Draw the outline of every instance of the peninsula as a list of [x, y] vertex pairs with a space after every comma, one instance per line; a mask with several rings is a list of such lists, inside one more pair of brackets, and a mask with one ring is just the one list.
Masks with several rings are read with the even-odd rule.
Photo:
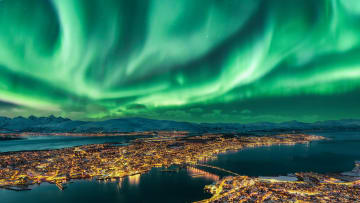
[[308, 143], [315, 140], [326, 139], [320, 136], [316, 136], [301, 134], [286, 134], [256, 137], [258, 136], [243, 136], [216, 134], [203, 134], [205, 135], [186, 137], [168, 136], [137, 139], [131, 144], [126, 146], [113, 144], [98, 144], [53, 150], [37, 151], [9, 152], [0, 154], [0, 188], [20, 190], [29, 189], [28, 186], [45, 182], [55, 184], [61, 189], [68, 181], [76, 179], [90, 179], [111, 180], [115, 181], [123, 177], [147, 172], [154, 167], [168, 167], [172, 165], [181, 165], [188, 164], [195, 165], [205, 160], [216, 158], [217, 154], [225, 152], [229, 150], [239, 150], [244, 148], [268, 145], [277, 145], [284, 144], [291, 145], [301, 143]]

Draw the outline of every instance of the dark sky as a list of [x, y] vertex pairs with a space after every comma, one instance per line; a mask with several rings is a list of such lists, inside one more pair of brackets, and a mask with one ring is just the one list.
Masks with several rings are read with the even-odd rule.
[[276, 122], [294, 120], [310, 122], [320, 120], [348, 118], [360, 118], [359, 102], [360, 98], [360, 5], [356, 0], [266, 0], [216, 0], [200, 1], [188, 0], [174, 1], [152, 0], [76, 0], [0, 0], [0, 115], [6, 116], [53, 115], [89, 120], [138, 116], [151, 118], [205, 122], [246, 122], [265, 121]]

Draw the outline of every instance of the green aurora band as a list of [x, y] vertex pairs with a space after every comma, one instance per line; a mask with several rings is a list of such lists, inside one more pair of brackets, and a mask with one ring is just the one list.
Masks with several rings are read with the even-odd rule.
[[163, 119], [183, 120], [201, 122], [239, 122], [301, 120], [306, 121], [347, 118], [360, 118], [360, 3], [355, 0], [180, 0], [0, 0], [0, 102], [0, 115], [13, 116], [44, 115], [53, 114], [78, 119], [100, 119], [135, 116]]

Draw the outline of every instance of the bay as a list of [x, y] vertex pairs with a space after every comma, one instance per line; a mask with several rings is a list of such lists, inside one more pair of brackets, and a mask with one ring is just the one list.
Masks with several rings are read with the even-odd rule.
[[[205, 171], [203, 176], [192, 176], [195, 169], [182, 169], [178, 172], [166, 173], [155, 167], [148, 173], [132, 177], [125, 178], [121, 181], [106, 183], [102, 182], [81, 180], [68, 185], [68, 188], [63, 191], [58, 190], [56, 186], [47, 184], [35, 187], [30, 191], [25, 191], [19, 192], [4, 190], [0, 190], [0, 195], [2, 202], [9, 203], [25, 202], [30, 203], [43, 203], [52, 202], [56, 203], [73, 202], [86, 202], [90, 203], [101, 202], [159, 202], [163, 203], [172, 202], [191, 202], [211, 197], [202, 189], [205, 185], [213, 183], [217, 179], [229, 174], [209, 169]], [[316, 141], [309, 144], [298, 144], [291, 146], [279, 145], [244, 149], [236, 152], [228, 152], [224, 154], [220, 154], [216, 160], [207, 161], [207, 164], [216, 166], [233, 171], [242, 175], [257, 176], [270, 176], [285, 175], [289, 173], [310, 171], [324, 173], [350, 171], [354, 166], [354, 160], [360, 160], [360, 132], [313, 132], [309, 134], [321, 135], [331, 139], [328, 140]], [[27, 149], [32, 151], [32, 147], [46, 146], [50, 144], [54, 147], [65, 147], [114, 141], [121, 142], [128, 142], [135, 138], [124, 137], [78, 138], [80, 137], [73, 138], [48, 137], [44, 138], [32, 138], [28, 140]], [[5, 141], [14, 143], [7, 145], [7, 149], [15, 150], [24, 149], [18, 146], [22, 140]]]

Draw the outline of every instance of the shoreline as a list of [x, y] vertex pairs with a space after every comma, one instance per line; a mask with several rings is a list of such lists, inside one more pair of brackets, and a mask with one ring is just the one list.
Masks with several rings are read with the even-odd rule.
[[101, 132], [98, 133], [94, 132], [95, 133], [88, 132], [90, 133], [83, 132], [85, 133], [77, 132], [47, 132], [49, 133], [43, 132], [18, 132], [0, 133], [0, 138], [2, 137], [11, 136], [16, 137], [37, 136], [57, 136], [84, 137], [103, 137], [124, 136], [185, 136], [191, 134], [195, 134], [197, 133], [192, 133], [185, 131], [141, 131], [137, 132], [105, 132], [101, 133]]
[[46, 182], [59, 185], [65, 184], [71, 180], [95, 178], [102, 179], [114, 179], [148, 172], [154, 167], [168, 167], [175, 164], [196, 164], [203, 160], [207, 159], [216, 158], [217, 154], [232, 150], [237, 150], [250, 147], [267, 146], [278, 144], [286, 144], [291, 145], [301, 143], [307, 143], [312, 141], [325, 139], [324, 137], [300, 134], [286, 134], [258, 137], [232, 137], [230, 138], [220, 134], [206, 134], [208, 135], [189, 137], [175, 137], [160, 139], [140, 139], [134, 140], [132, 144], [127, 146], [114, 146], [110, 144], [97, 144], [53, 150], [0, 153], [0, 157], [5, 161], [0, 166], [0, 187], [9, 186], [29, 186]]
[[299, 172], [292, 175], [284, 176], [271, 177], [258, 176], [260, 177], [242, 176], [228, 176], [210, 185], [205, 185], [204, 190], [213, 196], [209, 198], [195, 202], [196, 203], [234, 202], [279, 202], [321, 202], [325, 201], [338, 202], [346, 202], [351, 203], [356, 202], [360, 202], [360, 177], [346, 176], [352, 180], [344, 180], [342, 173], [334, 174], [322, 174], [310, 172], [305, 173]]

